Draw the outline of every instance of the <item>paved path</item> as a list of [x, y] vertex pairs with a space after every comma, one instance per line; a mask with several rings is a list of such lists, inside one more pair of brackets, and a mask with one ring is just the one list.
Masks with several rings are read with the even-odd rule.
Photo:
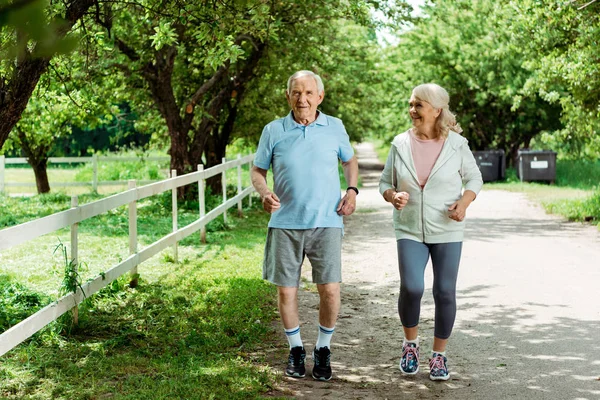
[[[421, 316], [422, 370], [416, 377], [401, 377], [397, 367], [402, 336], [397, 310], [398, 276], [394, 234], [391, 225], [392, 207], [383, 201], [377, 190], [380, 166], [370, 145], [364, 144], [357, 147], [364, 185], [360, 193], [357, 213], [347, 218], [343, 260], [342, 308], [332, 344], [334, 379], [328, 383], [285, 378], [280, 390], [297, 398], [358, 399], [525, 399], [529, 400], [600, 399], [600, 234], [595, 227], [565, 222], [561, 218], [549, 215], [519, 193], [483, 190], [468, 211], [468, 222], [458, 285], [458, 316], [448, 349], [452, 379], [447, 382], [432, 382], [428, 379], [426, 362], [431, 348], [433, 329], [432, 273], [429, 265], [426, 274], [426, 287]], [[316, 336], [318, 297], [308, 284], [300, 294], [301, 332], [307, 348], [311, 352]], [[310, 265], [303, 273], [310, 280]]]

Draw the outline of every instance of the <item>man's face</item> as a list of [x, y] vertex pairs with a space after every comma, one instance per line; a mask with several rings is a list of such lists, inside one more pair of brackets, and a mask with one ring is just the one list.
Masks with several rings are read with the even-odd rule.
[[289, 93], [286, 93], [286, 97], [291, 108], [294, 114], [294, 118], [299, 122], [306, 122], [310, 123], [316, 119], [316, 114], [317, 108], [322, 102], [324, 97], [324, 93], [318, 93], [317, 83], [313, 77], [305, 76], [296, 79], [292, 81]]

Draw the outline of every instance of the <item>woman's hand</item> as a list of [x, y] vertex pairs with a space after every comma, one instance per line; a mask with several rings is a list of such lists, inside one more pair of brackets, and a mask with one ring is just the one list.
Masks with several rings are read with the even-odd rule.
[[466, 215], [466, 207], [461, 200], [459, 200], [454, 203], [448, 208], [449, 214], [449, 218], [458, 222], [463, 221]]
[[408, 202], [410, 195], [406, 192], [396, 192], [392, 189], [389, 189], [385, 194], [384, 199], [392, 204], [397, 210], [401, 210]]
[[476, 198], [476, 194], [470, 190], [465, 190], [462, 197], [448, 208], [449, 214], [449, 218], [459, 222], [464, 220], [466, 214], [466, 210], [474, 200]]

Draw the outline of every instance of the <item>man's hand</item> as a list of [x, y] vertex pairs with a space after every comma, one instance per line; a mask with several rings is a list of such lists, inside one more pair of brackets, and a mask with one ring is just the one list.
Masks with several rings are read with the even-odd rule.
[[269, 192], [263, 196], [261, 196], [261, 200], [263, 207], [263, 209], [267, 212], [271, 214], [277, 210], [281, 207], [280, 200], [275, 193]]
[[356, 196], [357, 196], [356, 192], [352, 190], [348, 190], [345, 195], [341, 200], [338, 205], [337, 210], [338, 215], [351, 215], [355, 211], [356, 207]]

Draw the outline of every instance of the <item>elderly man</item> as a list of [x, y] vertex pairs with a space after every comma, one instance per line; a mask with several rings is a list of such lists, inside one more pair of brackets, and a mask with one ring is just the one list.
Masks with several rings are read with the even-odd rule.
[[[264, 210], [271, 214], [266, 242], [262, 277], [278, 286], [278, 306], [290, 348], [286, 375], [298, 378], [305, 377], [305, 351], [300, 333], [297, 295], [304, 255], [308, 257], [312, 267], [312, 279], [317, 285], [320, 298], [318, 338], [313, 351], [314, 365], [312, 375], [314, 379], [328, 381], [332, 376], [330, 364], [330, 344], [340, 307], [341, 251], [343, 232], [343, 216], [352, 214], [356, 207], [358, 164], [342, 121], [327, 115], [317, 109], [324, 97], [324, 87], [320, 77], [310, 71], [298, 71], [288, 79], [286, 95], [291, 111], [286, 117], [274, 121], [265, 126], [258, 147], [251, 175], [253, 185], [261, 197]], [[342, 198], [338, 168], [340, 159], [348, 186]], [[267, 172], [272, 165], [274, 190], [270, 190], [266, 182]]]

